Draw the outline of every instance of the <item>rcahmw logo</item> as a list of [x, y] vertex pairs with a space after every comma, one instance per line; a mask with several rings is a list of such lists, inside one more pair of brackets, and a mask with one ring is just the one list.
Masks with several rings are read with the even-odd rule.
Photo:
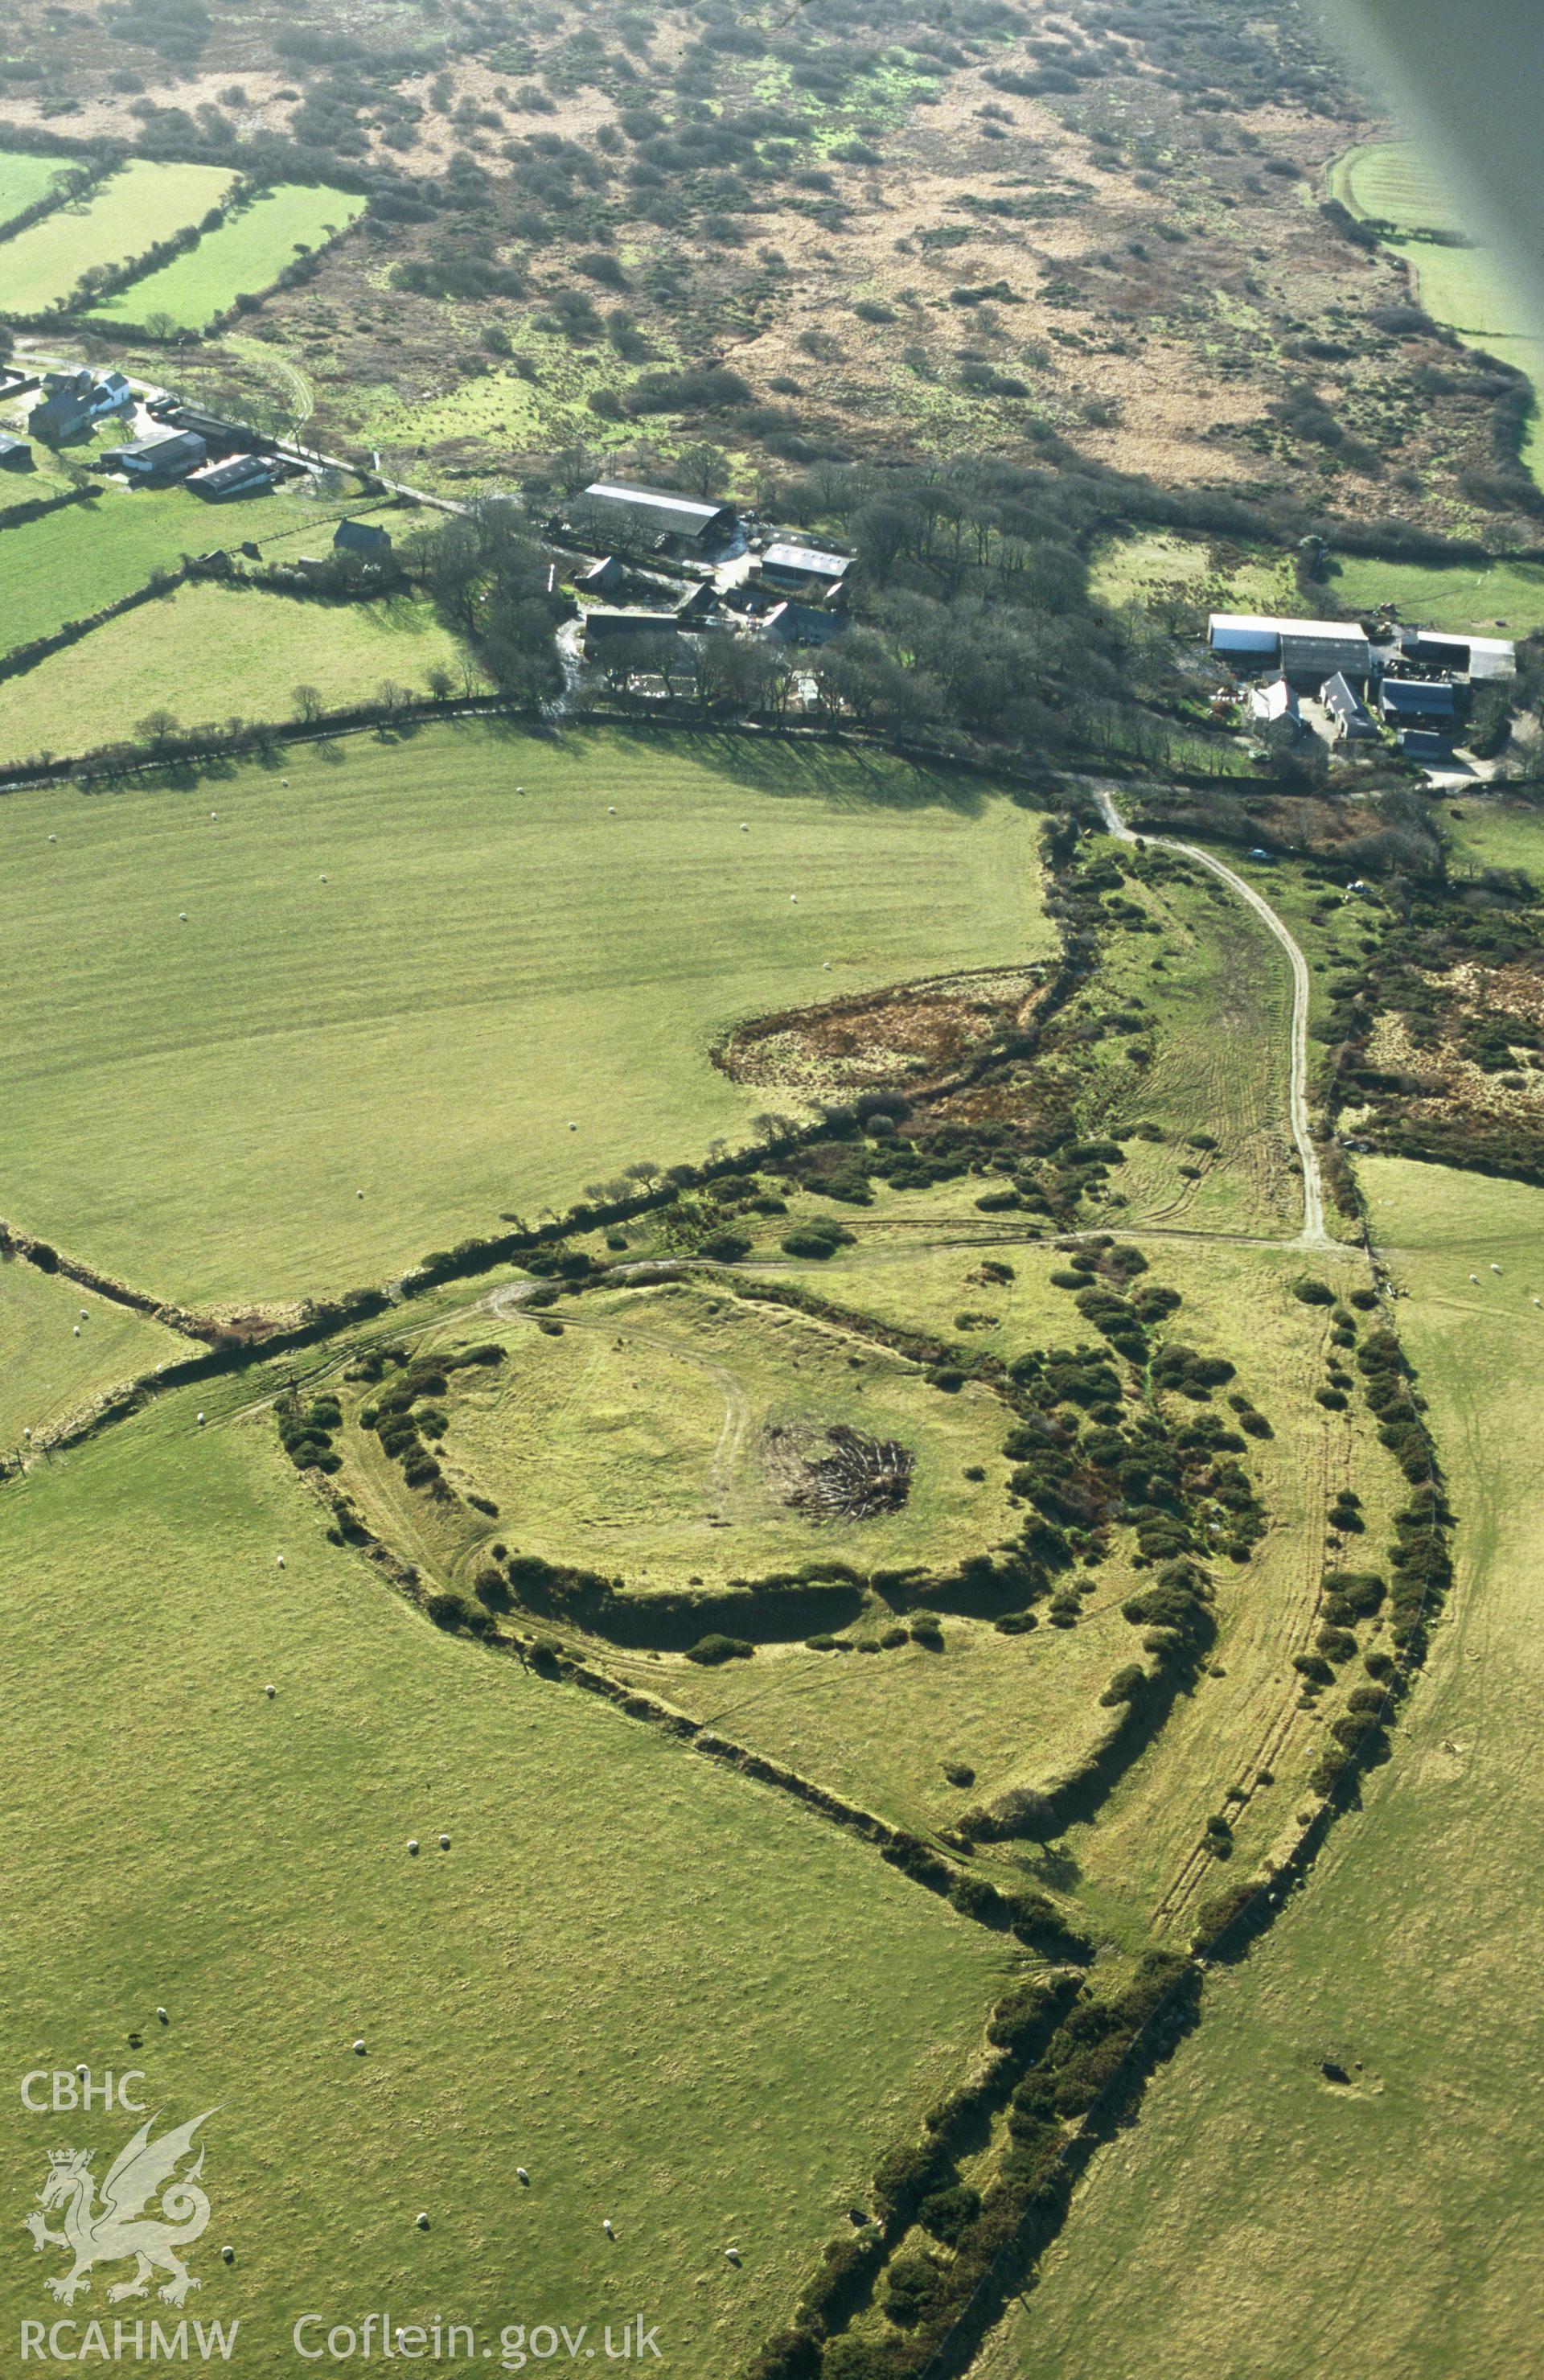
[[[188, 2269], [183, 2254], [207, 2229], [211, 2201], [201, 2185], [206, 2147], [194, 2140], [215, 2109], [212, 2108], [156, 2136], [159, 2111], [152, 2113], [115, 2155], [99, 2181], [91, 2169], [95, 2148], [51, 2147], [35, 2206], [23, 2217], [37, 2253], [59, 2250], [70, 2259], [66, 2269], [44, 2277], [43, 2289], [64, 2307], [90, 2292], [94, 2267], [131, 2262], [134, 2270], [106, 2289], [108, 2303], [148, 2298], [158, 2276], [160, 2300], [179, 2309], [202, 2284]], [[30, 2113], [145, 2110], [131, 2090], [147, 2079], [140, 2070], [95, 2078], [84, 2065], [73, 2071], [35, 2069], [23, 2078], [19, 2097]], [[144, 2325], [116, 2321], [109, 2326], [99, 2324], [23, 2322], [22, 2360], [139, 2357], [145, 2353]], [[187, 2357], [187, 2323], [166, 2330], [150, 2324], [150, 2356]], [[222, 2325], [195, 2325], [199, 2354], [228, 2356], [238, 2325], [232, 2322], [227, 2336]]]

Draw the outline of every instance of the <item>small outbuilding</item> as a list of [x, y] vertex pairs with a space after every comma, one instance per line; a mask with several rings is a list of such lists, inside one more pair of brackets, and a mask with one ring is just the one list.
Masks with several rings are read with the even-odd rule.
[[346, 516], [337, 523], [332, 542], [334, 552], [351, 554], [366, 561], [385, 562], [393, 553], [393, 541], [389, 532], [375, 523], [357, 520]]
[[608, 598], [617, 593], [625, 583], [626, 574], [621, 562], [614, 556], [606, 556], [596, 561], [587, 569], [577, 575], [574, 583], [578, 592], [599, 599]]
[[8, 434], [0, 434], [0, 468], [24, 471], [35, 468], [35, 459], [32, 446], [27, 440]]
[[256, 494], [274, 486], [274, 468], [264, 456], [239, 453], [209, 464], [190, 473], [183, 483], [202, 497], [216, 501]]
[[590, 659], [598, 650], [628, 638], [638, 639], [658, 637], [675, 638], [681, 625], [675, 613], [630, 608], [596, 609], [586, 612], [583, 625], [585, 656]]
[[1451, 740], [1438, 731], [1423, 728], [1407, 728], [1400, 731], [1396, 737], [1397, 747], [1402, 754], [1410, 759], [1430, 763], [1442, 763], [1453, 759]]

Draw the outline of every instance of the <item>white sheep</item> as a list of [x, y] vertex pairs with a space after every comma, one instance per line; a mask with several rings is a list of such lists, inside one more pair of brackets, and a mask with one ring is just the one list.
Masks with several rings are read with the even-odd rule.
[[73, 1335], [78, 1338], [81, 1335], [79, 1323], [73, 1327]]
[[614, 816], [617, 815], [616, 808], [614, 804], [613, 806], [608, 806], [608, 815]]
[[1499, 1276], [1501, 1271], [1501, 1268], [1499, 1263], [1492, 1262], [1489, 1268], [1492, 1273]]
[[797, 899], [797, 894], [790, 894], [790, 904], [796, 905]]
[[419, 1850], [419, 1844], [418, 1839], [409, 1839], [407, 1845], [409, 1855], [416, 1856]]
[[439, 1839], [440, 1847], [443, 1851], [450, 1849], [451, 1840], [447, 1833], [442, 1833]]
[[83, 1321], [89, 1318], [89, 1309], [79, 1309], [80, 1318]]
[[323, 884], [327, 883], [329, 880], [326, 874], [322, 874], [319, 880]]
[[517, 2167], [517, 2179], [522, 2185], [529, 2187], [530, 2182], [530, 2178], [528, 2170], [523, 2167]]
[[729, 2246], [724, 2251], [725, 2259], [734, 2266], [739, 2267], [742, 2262], [741, 2253], [736, 2246]]
[[276, 1558], [276, 1566], [283, 1570], [286, 1566], [286, 1557], [281, 1553]]
[[427, 2212], [420, 2211], [416, 2218], [416, 2226], [421, 2231], [427, 2231], [430, 2228], [430, 2217]]
[[265, 1694], [268, 1699], [274, 1699], [276, 1694], [276, 1685], [270, 1683], [265, 1686]]
[[47, 839], [50, 844], [55, 844], [57, 840], [56, 834], [50, 833]]
[[227, 2243], [223, 2245], [220, 2252], [222, 2259], [227, 2265], [234, 2262], [235, 2254], [234, 2246]]
[[611, 2218], [602, 2218], [602, 2228], [605, 2235], [609, 2240], [614, 2240], [615, 2237], [614, 2229]]
[[206, 1418], [205, 1414], [202, 1410], [199, 1410], [196, 1417], [198, 1426], [204, 1427]]
[[354, 2050], [357, 2055], [362, 2056], [366, 2055], [366, 2041], [362, 2036], [355, 2039], [353, 2046]]
[[158, 2021], [164, 2024], [169, 2022], [167, 2010], [164, 2007], [157, 2007], [155, 2013]]
[[1479, 1276], [1476, 1272], [1471, 1272], [1469, 1278], [1472, 1284], [1478, 1285], [1479, 1281]]
[[179, 921], [184, 922], [188, 922], [188, 913], [184, 912], [179, 912]]
[[357, 1199], [360, 1200], [364, 1199], [365, 1194], [362, 1189], [357, 1190]]
[[281, 784], [286, 788], [289, 784], [289, 779], [286, 776], [281, 778]]
[[739, 831], [743, 833], [748, 832], [748, 824], [746, 822], [740, 822]]

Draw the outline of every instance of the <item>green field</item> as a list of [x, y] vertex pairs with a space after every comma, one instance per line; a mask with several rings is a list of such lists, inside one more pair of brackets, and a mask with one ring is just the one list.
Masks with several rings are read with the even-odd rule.
[[67, 298], [85, 272], [94, 266], [116, 266], [197, 221], [224, 199], [237, 178], [231, 170], [220, 167], [135, 160], [96, 188], [84, 200], [58, 209], [0, 246], [0, 313], [20, 319], [43, 313]]
[[94, 312], [97, 320], [146, 324], [162, 315], [184, 329], [201, 331], [242, 294], [266, 290], [301, 249], [318, 250], [364, 212], [363, 197], [321, 186], [280, 185], [261, 194], [189, 250], [126, 288]]
[[1135, 601], [1149, 607], [1164, 603], [1175, 606], [1192, 605], [1198, 610], [1285, 611], [1299, 601], [1291, 558], [1264, 552], [1249, 554], [1230, 547], [1222, 557], [1209, 541], [1165, 531], [1138, 531], [1111, 539], [1100, 547], [1093, 559], [1090, 587], [1098, 599], [1114, 608]]
[[1364, 614], [1392, 601], [1406, 623], [1453, 631], [1490, 635], [1500, 631], [1519, 638], [1544, 627], [1544, 565], [1498, 562], [1477, 569], [1470, 565], [1439, 566], [1384, 562], [1348, 556], [1336, 561], [1332, 585], [1341, 608]]
[[[211, 2107], [203, 2180], [217, 2212], [191, 2267], [204, 2285], [188, 2313], [242, 2321], [238, 2369], [290, 2368], [289, 2323], [302, 2311], [390, 2305], [394, 2322], [620, 2323], [642, 2309], [674, 2370], [701, 2380], [733, 2370], [784, 2314], [798, 2280], [890, 2142], [979, 2053], [981, 2020], [1008, 1962], [1005, 1948], [790, 1800], [722, 1770], [656, 1731], [432, 1630], [355, 1557], [332, 1545], [265, 1413], [240, 1416], [259, 1381], [181, 1396], [0, 1493], [7, 1633], [29, 1655], [9, 1693], [11, 1876], [1, 2020], [12, 2065], [143, 2067], [152, 2105], [181, 2121]], [[33, 2198], [58, 2119], [9, 2124], [0, 2154], [14, 2204]], [[6, 2260], [6, 2323], [47, 2310], [53, 2252]], [[91, 2116], [87, 2130], [115, 2151], [133, 2126]]]
[[57, 1275], [45, 1274], [14, 1255], [0, 1258], [0, 1450], [15, 1450], [28, 1428], [40, 1437], [87, 1407], [103, 1390], [197, 1351], [178, 1334]]
[[16, 152], [0, 152], [0, 228], [48, 195], [66, 168], [66, 160]]
[[1522, 868], [1544, 891], [1544, 813], [1496, 796], [1451, 804], [1444, 824], [1451, 838], [1451, 861], [1454, 869], [1504, 867]]
[[[1039, 2288], [978, 2365], [980, 2380], [1225, 2371], [1247, 2380], [1291, 2380], [1331, 2364], [1392, 2380], [1449, 2380], [1458, 2369], [1489, 2376], [1526, 2368], [1544, 2308], [1530, 2213], [1536, 2157], [1530, 2113], [1535, 1987], [1544, 1937], [1532, 1871], [1544, 1800], [1531, 1751], [1541, 1669], [1537, 1541], [1544, 1518], [1544, 1427], [1537, 1391], [1544, 1324], [1531, 1299], [1544, 1291], [1544, 1196], [1533, 1189], [1392, 1160], [1364, 1160], [1363, 1176], [1402, 1296], [1400, 1330], [1420, 1371], [1459, 1520], [1459, 1587], [1385, 1767], [1366, 1781], [1363, 1809], [1336, 1828], [1309, 1884], [1242, 1966], [1212, 1975], [1201, 2031], [1152, 2085], [1141, 2125], [1101, 2155]], [[1328, 2056], [1352, 2074], [1351, 2088], [1329, 2083], [1318, 2070]]]
[[103, 625], [83, 640], [47, 658], [7, 686], [0, 758], [21, 761], [40, 753], [87, 752], [120, 739], [134, 740], [138, 720], [164, 710], [186, 727], [238, 718], [248, 722], [295, 718], [292, 690], [298, 682], [315, 686], [329, 709], [373, 699], [386, 679], [423, 697], [429, 669], [444, 665], [459, 683], [460, 648], [425, 605], [405, 597], [370, 603], [323, 604], [278, 593], [202, 581], [186, 586]]
[[1536, 400], [1522, 458], [1544, 484], [1544, 439], [1538, 403], [1544, 385], [1544, 346], [1525, 298], [1495, 257], [1482, 245], [1450, 245], [1416, 236], [1423, 230], [1462, 234], [1460, 204], [1411, 143], [1368, 144], [1341, 158], [1329, 169], [1329, 190], [1356, 212], [1399, 227], [1388, 244], [1412, 269], [1420, 303], [1434, 320], [1458, 334], [1465, 343], [1492, 354], [1526, 374], [1533, 383]]
[[[142, 1285], [194, 1298], [297, 1297], [397, 1272], [432, 1247], [496, 1228], [500, 1209], [563, 1205], [628, 1161], [697, 1156], [715, 1134], [744, 1137], [770, 1094], [738, 1087], [709, 1063], [712, 1038], [740, 1018], [857, 987], [1045, 953], [1036, 818], [970, 783], [889, 759], [772, 745], [575, 731], [559, 744], [516, 729], [430, 728], [401, 743], [361, 738], [208, 776], [200, 787], [15, 795], [0, 810], [0, 896], [14, 990], [0, 1081], [0, 1180], [11, 1217]], [[239, 621], [274, 599], [204, 591]]]
[[[225, 504], [207, 504], [184, 488], [134, 489], [105, 485], [93, 502], [63, 509], [4, 532], [0, 559], [0, 650], [48, 636], [67, 621], [85, 617], [146, 583], [157, 569], [175, 569], [184, 555], [255, 541], [268, 560], [281, 563], [307, 553], [327, 554], [336, 520], [350, 510], [398, 528], [410, 515], [372, 504], [350, 506], [346, 496], [302, 492], [310, 483]], [[5, 482], [16, 500], [57, 492], [44, 481], [45, 468]], [[124, 442], [121, 424], [96, 439], [93, 449], [68, 450], [71, 458]]]

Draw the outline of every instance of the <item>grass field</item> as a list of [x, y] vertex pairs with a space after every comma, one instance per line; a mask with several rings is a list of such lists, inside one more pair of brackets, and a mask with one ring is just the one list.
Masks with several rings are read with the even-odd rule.
[[0, 152], [0, 228], [50, 194], [59, 177], [66, 169], [66, 161], [18, 152]]
[[745, 1135], [769, 1093], [737, 1087], [708, 1062], [714, 1036], [742, 1017], [857, 987], [1045, 953], [1036, 818], [972, 783], [883, 759], [798, 747], [580, 732], [557, 744], [521, 732], [470, 725], [293, 751], [280, 763], [208, 774], [200, 787], [17, 795], [0, 813], [0, 899], [16, 988], [1, 1075], [0, 1192], [13, 1219], [135, 1281], [192, 1298], [295, 1297], [395, 1273], [432, 1247], [496, 1228], [500, 1209], [561, 1206], [629, 1160], [698, 1156], [713, 1135]]
[[[1293, 1165], [1288, 1120], [1287, 1039], [1292, 993], [1287, 964], [1277, 943], [1234, 895], [1194, 865], [1192, 883], [1173, 879], [1142, 889], [1143, 903], [1163, 929], [1157, 935], [1112, 934], [1087, 1004], [1094, 1014], [1139, 1000], [1151, 1019], [1152, 1064], [1138, 1070], [1128, 1062], [1129, 1038], [1115, 1036], [1099, 1044], [1088, 1119], [1120, 1135], [1138, 1122], [1155, 1123], [1167, 1136], [1163, 1142], [1129, 1141], [1115, 1187], [1126, 1219], [1222, 1230], [1292, 1228], [1300, 1217], [1301, 1185]], [[1217, 1146], [1198, 1149], [1189, 1144], [1194, 1134], [1205, 1134]]]
[[429, 669], [444, 664], [458, 682], [461, 650], [425, 604], [406, 597], [367, 603], [325, 605], [274, 592], [201, 582], [186, 586], [103, 625], [80, 642], [52, 655], [7, 686], [0, 758], [21, 761], [38, 753], [84, 752], [134, 735], [136, 721], [166, 710], [184, 726], [237, 719], [287, 721], [296, 716], [291, 691], [298, 682], [315, 686], [328, 709], [373, 698], [387, 678], [423, 697]]
[[15, 1449], [29, 1427], [39, 1436], [81, 1410], [103, 1390], [193, 1352], [180, 1335], [55, 1275], [46, 1275], [16, 1257], [0, 1259], [0, 1449]]
[[227, 168], [135, 160], [96, 188], [83, 201], [58, 209], [0, 246], [0, 311], [15, 319], [43, 313], [69, 296], [84, 272], [94, 266], [115, 266], [195, 222], [225, 198], [237, 178]]
[[1536, 564], [1499, 562], [1481, 568], [1400, 564], [1347, 556], [1336, 563], [1332, 587], [1342, 607], [1363, 614], [1390, 601], [1397, 605], [1405, 623], [1450, 630], [1490, 634], [1501, 629], [1518, 638], [1544, 627], [1544, 566]]
[[[1367, 1781], [1362, 1809], [1337, 1828], [1307, 1886], [1243, 1966], [1212, 1976], [1201, 2029], [1151, 2089], [1141, 2124], [1100, 2158], [1040, 2286], [977, 2366], [980, 2380], [1224, 2370], [1243, 2380], [1290, 2380], [1331, 2363], [1389, 2380], [1448, 2380], [1456, 2370], [1496, 2375], [1526, 2368], [1544, 2310], [1544, 2283], [1532, 2221], [1531, 2034], [1544, 1927], [1531, 1877], [1544, 1801], [1532, 1747], [1541, 1676], [1537, 1541], [1544, 1518], [1544, 1430], [1537, 1390], [1544, 1327], [1531, 1296], [1544, 1293], [1544, 1196], [1533, 1189], [1394, 1160], [1363, 1160], [1362, 1175], [1400, 1286], [1400, 1330], [1420, 1373], [1458, 1516], [1458, 1590], [1384, 1767]], [[1328, 2056], [1353, 2075], [1350, 2089], [1328, 2082], [1318, 2070]]]
[[1454, 868], [1497, 867], [1521, 868], [1544, 892], [1544, 813], [1494, 796], [1450, 804], [1444, 825], [1451, 838], [1451, 863]]
[[[85, 617], [144, 584], [156, 569], [176, 567], [184, 555], [253, 540], [270, 560], [284, 561], [304, 552], [327, 552], [334, 522], [351, 508], [346, 498], [278, 490], [267, 495], [209, 506], [181, 487], [129, 490], [108, 484], [92, 503], [72, 506], [6, 531], [0, 556], [0, 650], [49, 635], [68, 620]], [[6, 480], [6, 488], [17, 500], [56, 492], [41, 471]], [[120, 425], [96, 440], [94, 449], [69, 449], [72, 457], [124, 442]], [[403, 516], [389, 509], [386, 517], [395, 524]], [[378, 507], [364, 506], [366, 516], [375, 517]]]
[[201, 331], [243, 293], [259, 293], [268, 288], [302, 249], [317, 250], [357, 218], [366, 205], [363, 197], [322, 186], [281, 185], [261, 194], [189, 250], [121, 291], [95, 312], [94, 319], [144, 324], [164, 315], [185, 329]]
[[[1525, 299], [1494, 254], [1481, 245], [1448, 246], [1428, 238], [1394, 236], [1388, 244], [1409, 263], [1424, 310], [1468, 344], [1492, 354], [1527, 375], [1534, 387], [1535, 404], [1522, 455], [1538, 479], [1544, 475], [1544, 433], [1540, 426], [1539, 397], [1544, 386], [1544, 347]], [[1459, 200], [1411, 143], [1374, 143], [1351, 152], [1330, 167], [1329, 189], [1356, 212], [1397, 225], [1401, 233], [1463, 230]]]
[[[791, 1802], [717, 1769], [654, 1731], [432, 1630], [354, 1557], [331, 1545], [265, 1415], [237, 1417], [254, 1381], [229, 1388], [168, 1402], [3, 1494], [8, 1633], [30, 1652], [9, 1701], [13, 1897], [5, 1955], [4, 2027], [13, 2064], [143, 2066], [152, 2105], [182, 2120], [212, 2107], [203, 2180], [218, 2211], [194, 2265], [201, 2318], [241, 2317], [239, 2367], [278, 2369], [297, 2313], [390, 2304], [394, 2321], [619, 2323], [643, 2309], [673, 2369], [699, 2380], [731, 2370], [783, 2316], [800, 2276], [890, 2142], [979, 2049], [981, 2018], [1006, 1964], [1005, 1949]], [[0, 2157], [16, 2204], [34, 2195], [58, 2121], [9, 2125]], [[53, 2252], [6, 2261], [6, 2317], [42, 2312]], [[110, 2155], [132, 2125], [73, 2118]]]
[[1164, 531], [1140, 531], [1110, 540], [1096, 552], [1091, 575], [1092, 589], [1098, 599], [1113, 607], [1135, 601], [1149, 605], [1162, 600], [1193, 604], [1198, 610], [1288, 611], [1299, 601], [1291, 558], [1266, 552], [1245, 554], [1231, 547], [1221, 562], [1210, 541]]

